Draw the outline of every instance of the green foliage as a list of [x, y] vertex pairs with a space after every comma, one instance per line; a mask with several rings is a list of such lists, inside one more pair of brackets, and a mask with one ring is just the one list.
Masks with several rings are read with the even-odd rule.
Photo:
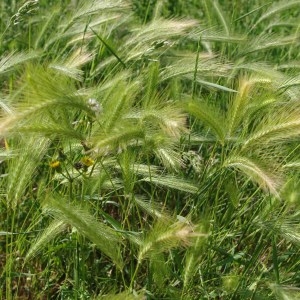
[[299, 128], [299, 1], [196, 1], [169, 0], [163, 1], [42, 1], [3, 1], [0, 5], [0, 74], [1, 78], [0, 107], [0, 169], [0, 299], [289, 299], [298, 298], [299, 272]]

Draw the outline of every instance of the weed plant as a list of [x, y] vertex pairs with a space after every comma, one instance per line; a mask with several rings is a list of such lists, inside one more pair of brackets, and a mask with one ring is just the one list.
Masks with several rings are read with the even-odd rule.
[[286, 299], [300, 299], [299, 151], [300, 119], [300, 85], [299, 26], [300, 1], [221, 1], [211, 0], [127, 1], [121, 0], [89, 1], [55, 1], [31, 0], [23, 2], [1, 1], [0, 36], [1, 173], [0, 192], [0, 299]]

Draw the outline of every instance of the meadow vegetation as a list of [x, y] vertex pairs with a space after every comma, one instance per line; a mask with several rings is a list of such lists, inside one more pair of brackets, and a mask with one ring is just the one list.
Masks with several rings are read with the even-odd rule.
[[299, 148], [300, 126], [300, 1], [226, 0], [121, 0], [19, 1], [3, 0], [0, 4], [0, 104], [1, 108], [0, 125], [0, 299], [277, 299], [300, 299], [300, 155]]

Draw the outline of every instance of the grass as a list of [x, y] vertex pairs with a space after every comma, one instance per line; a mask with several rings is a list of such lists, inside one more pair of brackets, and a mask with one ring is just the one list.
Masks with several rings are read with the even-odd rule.
[[299, 298], [299, 134], [299, 27], [300, 1], [211, 1], [87, 1], [49, 2], [41, 0], [10, 4], [9, 0], [1, 2], [0, 45], [1, 106], [0, 129], [1, 136], [0, 227], [0, 299], [295, 299]]

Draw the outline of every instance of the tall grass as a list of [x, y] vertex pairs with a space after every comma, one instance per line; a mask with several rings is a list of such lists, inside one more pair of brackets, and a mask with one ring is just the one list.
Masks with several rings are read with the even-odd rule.
[[0, 43], [1, 108], [0, 131], [1, 136], [0, 269], [0, 299], [297, 299], [299, 295], [299, 125], [299, 25], [300, 1], [266, 3], [262, 1], [108, 1], [28, 1], [11, 5], [5, 0], [1, 5]]

